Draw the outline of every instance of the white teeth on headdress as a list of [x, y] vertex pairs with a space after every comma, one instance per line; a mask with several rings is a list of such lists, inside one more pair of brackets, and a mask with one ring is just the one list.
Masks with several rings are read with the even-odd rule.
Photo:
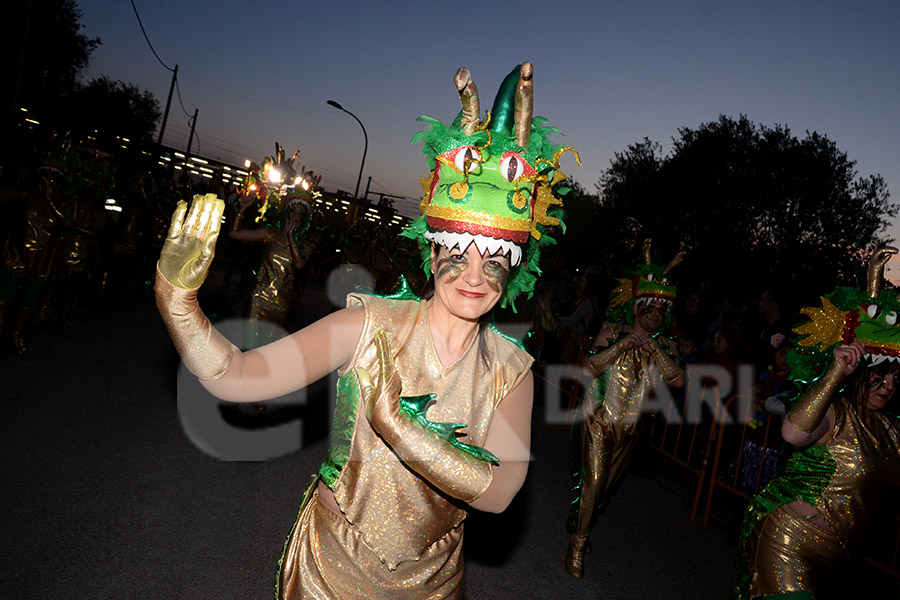
[[900, 363], [900, 357], [891, 356], [879, 354], [864, 353], [864, 358], [868, 359], [870, 367], [875, 366], [885, 361], [888, 361], [896, 363]]
[[464, 252], [471, 243], [475, 244], [481, 254], [498, 254], [509, 255], [510, 266], [516, 266], [521, 262], [522, 254], [522, 249], [513, 242], [491, 238], [475, 234], [448, 232], [443, 231], [433, 232], [427, 231], [424, 236], [427, 239], [450, 249], [457, 247]]
[[636, 300], [636, 304], [639, 306], [650, 303], [651, 301], [662, 302], [667, 309], [667, 310], [671, 310], [673, 303], [672, 301], [667, 299], [654, 297], [641, 297]]

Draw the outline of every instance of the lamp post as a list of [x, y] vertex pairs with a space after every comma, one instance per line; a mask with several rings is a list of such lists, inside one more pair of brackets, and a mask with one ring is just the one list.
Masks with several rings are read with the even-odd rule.
[[358, 200], [358, 194], [362, 175], [364, 167], [367, 150], [367, 145], [368, 143], [366, 130], [361, 121], [351, 112], [342, 107], [338, 102], [328, 99], [327, 104], [348, 114], [356, 120], [363, 130], [365, 143], [363, 155], [355, 191], [354, 199]]

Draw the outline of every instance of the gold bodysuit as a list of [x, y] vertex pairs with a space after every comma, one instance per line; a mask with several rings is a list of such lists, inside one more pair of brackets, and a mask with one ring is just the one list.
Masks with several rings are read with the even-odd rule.
[[[782, 474], [760, 493], [748, 511], [752, 515], [776, 489], [801, 490], [782, 495], [782, 504], [761, 518], [750, 533], [747, 548], [752, 565], [750, 591], [736, 590], [735, 597], [748, 598], [803, 591], [818, 595], [833, 586], [830, 582], [839, 580], [843, 571], [836, 567], [859, 551], [863, 536], [880, 499], [888, 497], [889, 485], [883, 475], [900, 476], [900, 422], [878, 411], [873, 415], [871, 428], [865, 426], [851, 402], [842, 396], [833, 401], [835, 424], [826, 443], [804, 449], [794, 454], [817, 456], [816, 462], [791, 459]], [[814, 515], [800, 515], [787, 503], [792, 499], [802, 499], [815, 508]]]
[[483, 447], [497, 405], [528, 374], [532, 357], [492, 330], [486, 331], [487, 366], [482, 359], [477, 338], [456, 362], [445, 367], [440, 361], [431, 338], [425, 302], [385, 299], [354, 294], [348, 297], [348, 306], [364, 306], [365, 323], [351, 363], [340, 374], [334, 429], [328, 457], [318, 475], [333, 492], [341, 515], [326, 507], [315, 491], [302, 509], [284, 549], [278, 581], [278, 597], [292, 600], [311, 598], [381, 598], [388, 599], [461, 598], [463, 568], [461, 551], [466, 504], [445, 496], [405, 465], [373, 430], [360, 403], [353, 369], [362, 368], [376, 374], [379, 365], [372, 336], [379, 330], [386, 332], [404, 396], [436, 394], [436, 402], [428, 411], [428, 420], [465, 423], [463, 442]]
[[[569, 522], [570, 532], [582, 535], [590, 533], [597, 509], [607, 502], [622, 478], [638, 438], [637, 434], [644, 403], [650, 393], [665, 385], [663, 374], [648, 350], [638, 347], [623, 351], [609, 368], [593, 381], [581, 404], [581, 426], [572, 435], [580, 435], [580, 454], [572, 463], [580, 463], [580, 473], [575, 475], [580, 481], [579, 495]], [[632, 332], [631, 326], [623, 324], [608, 324], [615, 344]], [[675, 343], [660, 335], [654, 340], [670, 355], [676, 355]]]

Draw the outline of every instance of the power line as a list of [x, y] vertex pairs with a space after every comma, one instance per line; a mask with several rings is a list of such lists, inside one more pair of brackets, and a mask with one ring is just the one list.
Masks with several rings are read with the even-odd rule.
[[172, 73], [173, 69], [167, 66], [161, 59], [155, 50], [146, 32], [135, 4], [134, 0], [131, 0], [131, 4], [141, 30], [145, 38], [145, 39], [153, 54], [161, 65]]
[[180, 87], [176, 77], [175, 83], [175, 87], [179, 103], [185, 115], [192, 119], [192, 116], [186, 109], [183, 104], [180, 92]]
[[190, 75], [186, 74], [184, 76], [200, 84], [223, 93], [248, 101], [278, 108], [308, 112], [334, 112], [326, 109], [315, 109], [279, 104], [238, 94], [222, 88], [213, 85]]

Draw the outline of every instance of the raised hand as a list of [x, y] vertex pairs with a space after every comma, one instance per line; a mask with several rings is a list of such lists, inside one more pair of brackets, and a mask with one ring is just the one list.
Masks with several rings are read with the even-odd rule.
[[160, 257], [158, 267], [161, 274], [171, 283], [179, 288], [190, 289], [199, 287], [203, 282], [214, 256], [215, 244], [219, 234], [225, 203], [214, 194], [195, 195], [189, 209], [184, 201], [178, 201]]
[[840, 346], [834, 350], [834, 361], [838, 364], [845, 375], [850, 375], [855, 371], [864, 355], [865, 351], [865, 346], [855, 341], [854, 343]]

